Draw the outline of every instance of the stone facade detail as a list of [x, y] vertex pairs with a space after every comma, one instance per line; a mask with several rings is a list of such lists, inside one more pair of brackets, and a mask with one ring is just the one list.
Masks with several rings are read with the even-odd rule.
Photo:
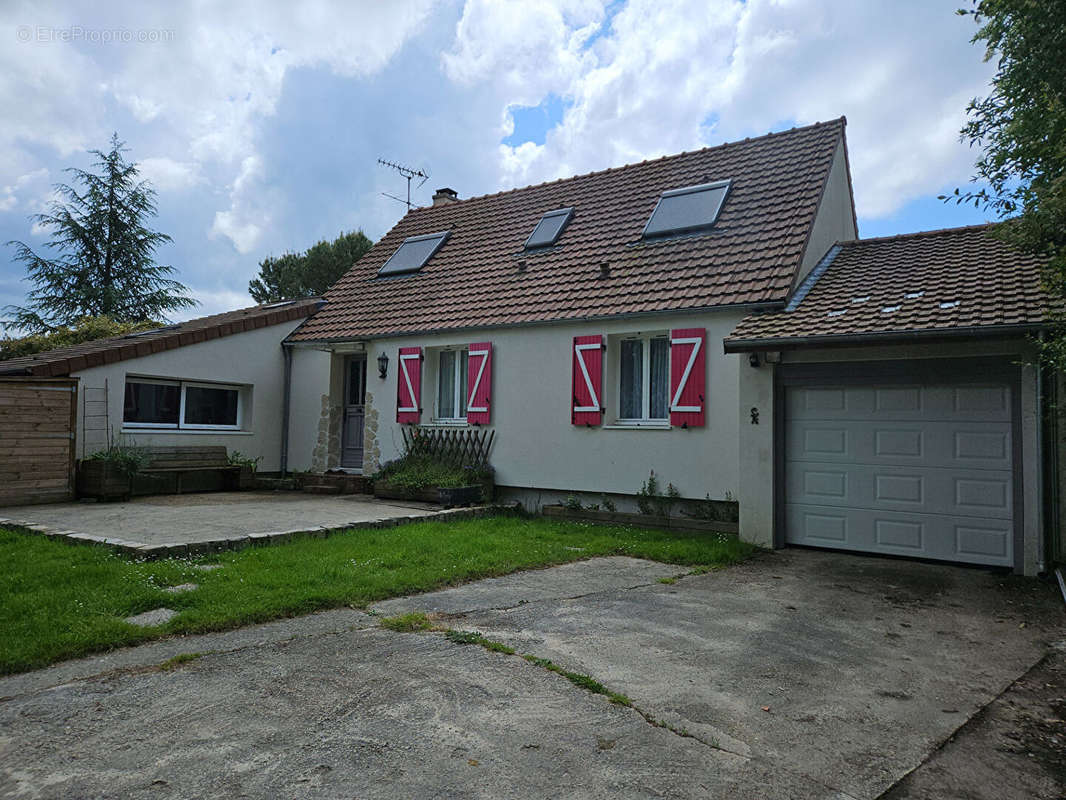
[[312, 455], [311, 472], [322, 472], [339, 466], [340, 462], [343, 410], [338, 406], [332, 405], [328, 393], [321, 396], [321, 407], [316, 442]]
[[373, 402], [373, 395], [366, 390], [365, 397], [364, 453], [363, 470], [363, 475], [371, 475], [379, 470], [381, 457], [378, 439], [379, 413]]

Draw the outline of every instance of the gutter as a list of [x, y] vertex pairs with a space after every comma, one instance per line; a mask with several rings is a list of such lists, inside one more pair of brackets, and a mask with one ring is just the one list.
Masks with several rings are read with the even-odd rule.
[[1015, 334], [1022, 335], [1041, 331], [1047, 326], [1042, 323], [992, 326], [971, 326], [949, 329], [938, 329], [879, 332], [748, 339], [724, 340], [723, 345], [725, 353], [740, 353], [822, 346], [858, 346], [891, 342], [905, 344], [918, 340], [922, 341], [979, 337], [990, 337]]

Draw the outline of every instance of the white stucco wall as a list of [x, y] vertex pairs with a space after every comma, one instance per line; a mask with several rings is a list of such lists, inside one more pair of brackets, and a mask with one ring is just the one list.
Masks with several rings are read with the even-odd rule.
[[793, 281], [793, 287], [797, 286], [835, 242], [857, 239], [857, 233], [844, 142], [842, 137], [836, 151], [800, 267]]
[[[774, 366], [764, 364], [759, 369], [743, 369], [739, 380], [741, 419], [739, 437], [740, 535], [744, 539], [768, 546], [774, 542], [774, 419], [772, 411], [774, 379]], [[836, 364], [840, 363], [942, 358], [951, 361], [969, 357], [989, 357], [1002, 356], [1024, 361], [1033, 356], [1031, 345], [1020, 339], [987, 340], [947, 343], [929, 343], [875, 347], [848, 347], [786, 351], [780, 354], [782, 364]], [[1021, 377], [1021, 387], [1023, 566], [1025, 574], [1032, 575], [1040, 571], [1043, 554], [1043, 527], [1039, 468], [1038, 423], [1035, 367], [1023, 366]], [[744, 425], [744, 419], [753, 405], [760, 408], [760, 426]]]
[[292, 390], [291, 394], [288, 469], [295, 471], [307, 471], [313, 469], [316, 450], [321, 447], [321, 427], [324, 421], [328, 428], [330, 415], [340, 412], [340, 399], [331, 397], [331, 379], [332, 365], [335, 360], [344, 361], [332, 355], [329, 351], [303, 346], [292, 349]]
[[[369, 404], [377, 414], [375, 431], [366, 430], [379, 449], [381, 463], [400, 456], [402, 445], [401, 426], [395, 422], [398, 350], [402, 346], [440, 347], [489, 340], [494, 344], [492, 422], [496, 435], [491, 460], [500, 486], [594, 493], [634, 494], [653, 469], [664, 484], [672, 481], [685, 497], [721, 499], [737, 492], [737, 367], [740, 357], [723, 355], [721, 341], [744, 316], [741, 311], [722, 311], [699, 314], [654, 316], [608, 321], [557, 324], [485, 331], [377, 340], [367, 343]], [[608, 424], [597, 429], [571, 425], [571, 341], [575, 335], [646, 333], [701, 326], [707, 329], [707, 426], [693, 429], [616, 429], [609, 424], [617, 415], [617, 379], [611, 366], [617, 357], [617, 345], [610, 341], [605, 379]], [[434, 365], [429, 358], [423, 368], [423, 424], [432, 423], [436, 386]], [[325, 383], [320, 378], [315, 390], [301, 388], [300, 414], [317, 419]], [[375, 360], [383, 350], [390, 358], [388, 378], [379, 379]], [[296, 444], [296, 420], [290, 453], [306, 452], [307, 444]], [[295, 363], [316, 358], [310, 351], [297, 352]], [[335, 358], [333, 375], [343, 368], [343, 360]], [[305, 432], [310, 421], [298, 423]], [[310, 362], [300, 370], [312, 371]]]
[[[80, 380], [78, 422], [78, 458], [105, 447], [109, 435], [132, 445], [149, 446], [189, 445], [222, 445], [252, 457], [262, 456], [258, 469], [265, 471], [278, 471], [281, 439], [284, 365], [281, 342], [302, 320], [262, 328], [73, 373]], [[242, 431], [189, 431], [124, 428], [122, 424], [125, 380], [127, 376], [219, 383], [242, 386]], [[107, 431], [92, 429], [91, 419], [96, 411], [106, 411]], [[90, 420], [90, 431], [84, 428], [88, 416]]]

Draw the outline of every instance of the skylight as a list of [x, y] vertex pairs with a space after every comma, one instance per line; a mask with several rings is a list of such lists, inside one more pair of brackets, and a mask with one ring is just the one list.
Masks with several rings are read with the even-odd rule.
[[569, 207], [548, 212], [544, 214], [525, 243], [525, 249], [544, 247], [552, 245], [557, 241], [566, 225], [573, 215], [573, 208]]
[[125, 338], [135, 338], [145, 336], [179, 328], [181, 324], [171, 324], [162, 327], [148, 330], [130, 333], [125, 335]]
[[731, 185], [730, 179], [715, 182], [663, 192], [643, 232], [645, 238], [707, 229], [714, 226]]
[[378, 276], [386, 276], [402, 274], [419, 271], [440, 248], [448, 237], [450, 232], [445, 231], [438, 233], [409, 237], [403, 242], [378, 271]]

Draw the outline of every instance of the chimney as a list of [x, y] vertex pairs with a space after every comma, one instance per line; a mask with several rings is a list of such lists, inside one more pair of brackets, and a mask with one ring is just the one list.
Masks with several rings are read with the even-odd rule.
[[432, 198], [434, 206], [458, 202], [458, 193], [453, 189], [445, 187], [437, 190]]

